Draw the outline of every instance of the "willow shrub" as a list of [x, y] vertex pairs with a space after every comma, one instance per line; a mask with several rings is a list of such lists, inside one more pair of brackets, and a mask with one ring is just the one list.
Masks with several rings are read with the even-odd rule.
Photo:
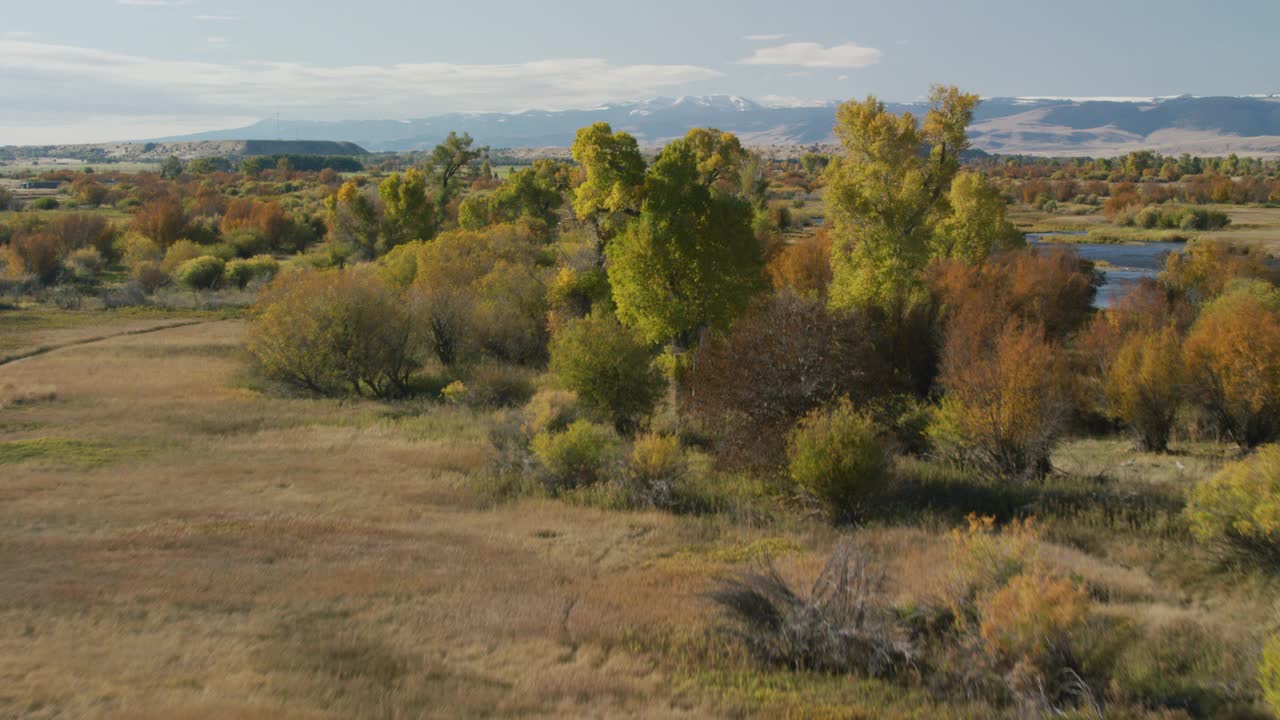
[[416, 321], [411, 304], [371, 272], [363, 269], [347, 269], [327, 272], [313, 271], [283, 274], [268, 285], [255, 308], [247, 347], [268, 376], [300, 388], [324, 394], [353, 394], [389, 397], [407, 393], [411, 374], [421, 366], [427, 345], [421, 331], [425, 324]]
[[846, 399], [842, 399], [831, 408], [817, 410], [804, 417], [790, 435], [788, 441], [789, 475], [798, 486], [821, 502], [836, 521], [855, 515], [860, 504], [883, 489], [888, 484], [891, 473], [890, 460], [879, 439], [877, 427], [870, 416], [860, 412]]
[[1196, 537], [1205, 541], [1222, 541], [1275, 559], [1280, 558], [1280, 446], [1268, 445], [1259, 449], [1253, 456], [1227, 465], [1211, 478], [1195, 486], [1191, 492], [1186, 512]]

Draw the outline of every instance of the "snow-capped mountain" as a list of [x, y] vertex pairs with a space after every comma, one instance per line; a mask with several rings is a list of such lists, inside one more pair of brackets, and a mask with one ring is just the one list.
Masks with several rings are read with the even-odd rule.
[[[350, 141], [376, 152], [430, 149], [452, 130], [469, 132], [479, 143], [497, 147], [566, 147], [578, 128], [601, 120], [635, 135], [644, 145], [654, 146], [684, 134], [690, 127], [714, 127], [737, 133], [747, 144], [817, 144], [833, 142], [834, 102], [774, 96], [754, 100], [728, 95], [653, 98], [577, 110], [531, 110], [515, 113], [457, 113], [418, 119], [343, 121], [263, 121], [248, 127], [161, 140], [297, 139]], [[971, 131], [974, 147], [992, 152], [1069, 155], [1107, 155], [1147, 147], [1165, 152], [1280, 154], [1280, 96], [1274, 94], [1242, 97], [1102, 98], [1033, 97], [988, 99], [979, 106]], [[890, 103], [889, 110], [923, 112], [922, 103]]]

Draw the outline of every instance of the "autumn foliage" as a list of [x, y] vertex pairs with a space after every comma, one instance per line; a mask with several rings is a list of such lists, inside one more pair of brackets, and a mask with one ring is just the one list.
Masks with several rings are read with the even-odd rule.
[[1042, 326], [1011, 320], [991, 336], [984, 325], [951, 325], [944, 351], [940, 381], [945, 391], [935, 425], [930, 431], [937, 443], [959, 460], [1000, 477], [1020, 477], [1047, 472], [1053, 442], [1063, 430], [1070, 410], [1070, 377], [1065, 360], [1057, 345], [1045, 340]]
[[149, 238], [162, 247], [167, 247], [183, 237], [187, 229], [187, 217], [179, 200], [171, 197], [161, 197], [142, 203], [133, 216], [132, 225], [134, 230]]
[[1181, 347], [1181, 336], [1176, 327], [1171, 325], [1161, 329], [1133, 334], [1124, 341], [1109, 368], [1105, 380], [1106, 392], [1112, 412], [1133, 431], [1141, 448], [1148, 451], [1161, 452], [1167, 449], [1177, 413], [1183, 399], [1186, 374]]
[[811, 411], [845, 395], [858, 406], [879, 395], [903, 389], [877, 342], [884, 330], [873, 313], [830, 311], [822, 302], [785, 292], [756, 303], [725, 336], [708, 341], [698, 352], [686, 379], [685, 408], [715, 436], [718, 451], [730, 462], [749, 464], [777, 462], [782, 456], [785, 434], [799, 419]]
[[832, 277], [831, 260], [831, 239], [826, 231], [820, 230], [811, 237], [783, 247], [767, 264], [766, 272], [773, 288], [778, 291], [786, 290], [801, 295], [825, 298]]
[[1234, 286], [1204, 309], [1187, 337], [1185, 349], [1192, 398], [1214, 421], [1220, 431], [1243, 447], [1252, 447], [1275, 439], [1280, 432], [1280, 292], [1268, 283], [1254, 281]]
[[420, 367], [425, 346], [421, 325], [402, 296], [368, 271], [355, 269], [325, 272], [312, 271], [282, 274], [266, 288], [257, 305], [247, 347], [267, 375], [291, 385], [322, 394], [350, 393], [386, 397], [406, 392], [411, 374]]

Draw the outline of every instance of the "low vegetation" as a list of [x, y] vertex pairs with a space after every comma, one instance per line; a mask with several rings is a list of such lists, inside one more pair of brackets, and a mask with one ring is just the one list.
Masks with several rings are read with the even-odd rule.
[[[1237, 218], [1275, 200], [1276, 162], [1137, 154], [1109, 160], [974, 159], [965, 151], [977, 96], [938, 87], [923, 118], [894, 114], [874, 98], [840, 106], [835, 154], [766, 159], [719, 129], [696, 128], [648, 156], [630, 134], [601, 123], [580, 130], [568, 161], [541, 160], [498, 175], [468, 135], [452, 135], [429, 153], [371, 158], [363, 169], [316, 162], [166, 163], [162, 173], [45, 173], [65, 184], [50, 209], [0, 210], [0, 425], [1, 509], [0, 612], [16, 631], [0, 639], [0, 716], [330, 715], [348, 717], [579, 715], [1254, 718], [1280, 703], [1275, 619], [1280, 455], [1280, 290], [1266, 254], [1229, 238], [1250, 228]], [[1027, 247], [1017, 227], [1028, 217], [1136, 237], [1163, 231], [1195, 239], [1106, 309], [1095, 306], [1105, 270], [1074, 252]]]

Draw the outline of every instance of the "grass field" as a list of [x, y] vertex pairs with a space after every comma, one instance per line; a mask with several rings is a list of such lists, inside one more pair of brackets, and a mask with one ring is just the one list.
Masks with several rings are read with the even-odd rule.
[[[736, 653], [705, 596], [716, 578], [731, 575], [769, 555], [802, 586], [811, 581], [834, 543], [851, 540], [883, 559], [890, 596], [903, 605], [935, 598], [948, 575], [947, 532], [965, 511], [924, 469], [906, 465], [899, 501], [910, 508], [927, 494], [935, 510], [896, 520], [890, 511], [863, 529], [839, 531], [790, 513], [760, 522], [646, 512], [610, 512], [537, 498], [497, 504], [476, 488], [492, 449], [485, 438], [495, 413], [420, 401], [393, 403], [273, 397], [249, 391], [241, 381], [243, 320], [24, 311], [0, 316], [0, 341], [7, 351], [38, 346], [49, 351], [0, 366], [0, 627], [0, 716], [24, 718], [679, 717], [991, 717], [1000, 714], [980, 702], [939, 704], [923, 686], [759, 669]], [[1252, 697], [1252, 664], [1273, 611], [1270, 580], [1225, 572], [1163, 521], [1129, 531], [1118, 530], [1092, 515], [1050, 522], [1045, 556], [1089, 584], [1105, 617], [1122, 619], [1155, 639], [1143, 646], [1154, 653], [1190, 623], [1215, 638], [1202, 668], [1235, 697]], [[1177, 456], [1135, 456], [1124, 439], [1074, 441], [1054, 460], [1074, 477], [1111, 477], [1117, 493], [1181, 489], [1221, 464], [1226, 448], [1185, 445]]]
[[1185, 241], [1204, 237], [1258, 246], [1273, 256], [1280, 256], [1280, 207], [1221, 205], [1203, 206], [1207, 209], [1224, 211], [1231, 219], [1231, 224], [1224, 229], [1212, 231], [1192, 231], [1115, 227], [1099, 212], [1085, 212], [1088, 206], [1066, 206], [1057, 212], [1049, 213], [1024, 205], [1011, 207], [1010, 218], [1023, 232], [1089, 232], [1089, 242]]

